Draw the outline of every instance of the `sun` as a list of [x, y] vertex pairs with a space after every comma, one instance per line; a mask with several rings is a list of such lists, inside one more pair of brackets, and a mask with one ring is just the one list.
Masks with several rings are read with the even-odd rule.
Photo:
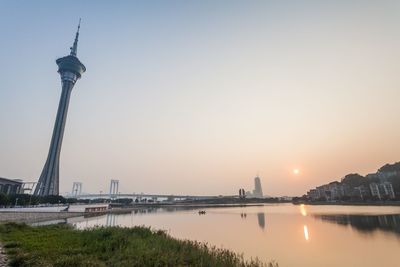
[[299, 169], [294, 169], [293, 172], [294, 175], [298, 175], [300, 173]]

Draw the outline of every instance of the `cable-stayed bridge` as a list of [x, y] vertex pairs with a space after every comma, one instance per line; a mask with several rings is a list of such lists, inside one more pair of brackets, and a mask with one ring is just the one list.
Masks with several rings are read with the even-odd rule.
[[209, 195], [184, 195], [162, 194], [155, 194], [133, 193], [125, 193], [119, 192], [119, 180], [111, 179], [110, 182], [109, 193], [100, 191], [100, 193], [93, 193], [95, 194], [87, 193], [82, 193], [82, 182], [74, 182], [71, 194], [63, 195], [66, 197], [73, 197], [79, 199], [97, 199], [101, 198], [106, 199], [129, 198], [134, 199], [167, 199], [172, 201], [177, 200], [189, 199], [193, 200], [197, 200], [212, 199], [220, 198], [223, 196]]
[[[201, 195], [182, 195], [160, 194], [154, 194], [132, 193], [118, 193], [110, 194], [104, 193], [88, 194], [84, 193], [82, 194], [71, 196], [78, 199], [93, 199], [102, 198], [113, 199], [120, 198], [145, 199], [157, 199], [162, 198], [174, 200], [178, 200], [189, 199], [196, 200], [213, 199], [223, 197], [221, 196], [217, 196], [213, 195], [207, 196]], [[71, 197], [70, 195], [67, 197]]]

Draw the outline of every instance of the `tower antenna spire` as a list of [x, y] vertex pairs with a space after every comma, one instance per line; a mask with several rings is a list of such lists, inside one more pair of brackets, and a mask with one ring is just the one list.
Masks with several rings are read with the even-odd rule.
[[81, 22], [81, 18], [80, 17], [79, 22], [75, 38], [73, 45], [70, 49], [71, 51], [70, 55], [76, 57], [77, 55], [77, 50], [79, 34], [80, 26]]

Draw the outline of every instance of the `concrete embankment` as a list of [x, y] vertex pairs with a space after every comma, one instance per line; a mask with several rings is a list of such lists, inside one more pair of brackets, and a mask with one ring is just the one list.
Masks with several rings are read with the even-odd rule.
[[5, 211], [1, 211], [0, 214], [0, 222], [22, 222], [26, 223], [35, 222], [39, 222], [46, 221], [63, 219], [80, 216], [82, 216], [85, 214], [82, 212], [19, 212]]

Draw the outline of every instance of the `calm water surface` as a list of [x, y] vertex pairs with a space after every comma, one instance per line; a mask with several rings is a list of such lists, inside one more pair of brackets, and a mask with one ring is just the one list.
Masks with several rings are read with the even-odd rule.
[[244, 254], [245, 258], [258, 258], [265, 261], [276, 260], [280, 267], [293, 266], [305, 267], [338, 266], [373, 266], [400, 267], [400, 207], [350, 206], [315, 206], [284, 204], [252, 207], [214, 208], [206, 208], [206, 215], [199, 215], [196, 209], [185, 210], [172, 208], [166, 209], [145, 209], [126, 214], [117, 215], [113, 214], [89, 218], [80, 217], [68, 219], [68, 222], [81, 229], [98, 225], [114, 225], [127, 226], [144, 225], [166, 230], [174, 237], [202, 241], [220, 247], [227, 248]]

